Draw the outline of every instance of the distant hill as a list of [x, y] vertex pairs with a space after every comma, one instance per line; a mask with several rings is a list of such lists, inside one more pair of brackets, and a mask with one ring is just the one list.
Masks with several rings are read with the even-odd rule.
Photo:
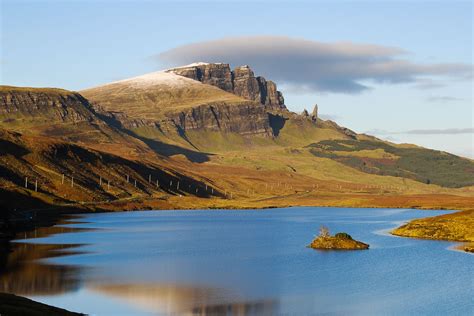
[[412, 179], [429, 184], [435, 184], [447, 187], [461, 187], [474, 185], [474, 164], [471, 160], [463, 158], [444, 152], [417, 147], [392, 144], [378, 140], [362, 140], [358, 141], [354, 140], [326, 140], [318, 143], [309, 145], [310, 152], [315, 155], [321, 157], [329, 158], [364, 172], [382, 175], [387, 175]]

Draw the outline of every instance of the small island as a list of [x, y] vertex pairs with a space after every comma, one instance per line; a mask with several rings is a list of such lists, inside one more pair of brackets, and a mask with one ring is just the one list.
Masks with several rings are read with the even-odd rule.
[[312, 242], [309, 246], [310, 248], [324, 250], [364, 250], [369, 248], [369, 245], [359, 241], [353, 239], [349, 234], [345, 233], [338, 233], [333, 236], [331, 236], [327, 227], [321, 226], [319, 234]]

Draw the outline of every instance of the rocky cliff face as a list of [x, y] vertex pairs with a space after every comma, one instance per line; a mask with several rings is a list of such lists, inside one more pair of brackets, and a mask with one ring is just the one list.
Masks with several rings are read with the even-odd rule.
[[195, 80], [199, 81], [203, 83], [212, 85], [217, 87], [225, 91], [233, 93], [232, 73], [228, 64], [215, 63], [213, 64], [196, 63], [188, 66], [185, 66], [168, 70], [170, 72]]
[[248, 65], [237, 67], [231, 72], [229, 64], [214, 63], [210, 64], [204, 63], [198, 63], [182, 67], [170, 69], [168, 71], [176, 74], [218, 87], [223, 90], [230, 92], [249, 100], [255, 101], [269, 108], [277, 110], [282, 109], [286, 109], [282, 93], [278, 91], [275, 83], [271, 81], [267, 81], [264, 77], [255, 77], [254, 73]]
[[112, 128], [102, 120], [87, 99], [79, 93], [60, 89], [46, 88], [27, 88], [4, 86], [0, 86], [0, 127], [28, 135], [38, 135], [58, 138], [72, 142], [86, 144], [91, 147], [102, 147], [106, 143], [111, 146], [116, 143], [121, 144], [125, 143], [140, 146], [130, 137]]
[[13, 122], [16, 120], [25, 120], [32, 119], [39, 120], [44, 119], [50, 123], [59, 122], [70, 122], [74, 123], [82, 121], [90, 121], [94, 120], [94, 115], [88, 101], [79, 94], [59, 89], [39, 89], [31, 88], [27, 89], [12, 87], [1, 87], [0, 92], [0, 118], [4, 123]]
[[183, 136], [190, 131], [211, 131], [230, 132], [237, 133], [241, 135], [248, 135], [275, 136], [273, 131], [276, 128], [271, 120], [271, 116], [263, 106], [256, 106], [252, 101], [247, 103], [237, 104], [216, 103], [197, 106], [192, 108], [185, 109], [179, 112], [167, 112], [162, 119], [131, 119], [121, 112], [103, 112], [105, 116], [120, 124], [120, 128], [134, 129], [146, 126], [157, 128], [165, 133], [176, 131]]
[[259, 107], [249, 102], [249, 104], [232, 105], [224, 104], [204, 105], [183, 111], [179, 113], [168, 115], [168, 122], [171, 122], [179, 131], [202, 130], [232, 132], [244, 135], [254, 135], [273, 136], [272, 128], [270, 122], [269, 115], [263, 107]]

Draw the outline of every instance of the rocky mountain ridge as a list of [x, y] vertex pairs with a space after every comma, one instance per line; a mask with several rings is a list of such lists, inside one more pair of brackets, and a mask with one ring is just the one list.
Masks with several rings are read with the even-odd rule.
[[165, 135], [176, 134], [185, 139], [188, 131], [208, 131], [228, 133], [236, 133], [243, 136], [254, 135], [269, 137], [278, 136], [278, 131], [284, 124], [290, 113], [284, 104], [283, 96], [274, 83], [262, 77], [255, 77], [254, 72], [247, 66], [238, 67], [231, 71], [229, 64], [216, 64], [196, 63], [190, 65], [123, 80], [82, 91], [80, 92], [92, 102], [96, 111], [118, 123], [122, 127], [133, 131], [143, 128], [152, 128]]
[[211, 85], [215, 86], [227, 92], [233, 93], [246, 99], [254, 101], [273, 109], [286, 109], [283, 94], [277, 90], [277, 86], [273, 81], [267, 80], [261, 76], [256, 77], [252, 69], [247, 65], [240, 66], [231, 71], [230, 64], [218, 63], [196, 63], [191, 65], [168, 69], [167, 71]]
[[11, 123], [16, 121], [29, 120], [39, 123], [46, 115], [49, 123], [58, 122], [65, 122], [78, 123], [83, 121], [87, 121], [91, 122], [95, 120], [91, 107], [88, 101], [80, 94], [60, 89], [26, 89], [15, 87], [3, 86], [0, 91], [0, 120], [6, 120]]

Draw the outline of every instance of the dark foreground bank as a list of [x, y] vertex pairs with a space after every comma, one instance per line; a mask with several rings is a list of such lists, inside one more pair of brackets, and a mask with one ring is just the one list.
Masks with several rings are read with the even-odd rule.
[[22, 315], [29, 315], [33, 316], [40, 315], [47, 315], [51, 316], [62, 315], [66, 316], [81, 315], [85, 315], [79, 313], [71, 312], [67, 310], [51, 306], [28, 299], [23, 297], [17, 296], [12, 294], [0, 293], [0, 315], [7, 315], [11, 316]]
[[[17, 211], [4, 204], [0, 206], [0, 273], [4, 270], [8, 255], [11, 250], [11, 245], [10, 241], [19, 233], [31, 231], [39, 227], [53, 226], [67, 213], [73, 213], [76, 211], [71, 209], [58, 212], [57, 210], [51, 211], [46, 210], [41, 212], [29, 211]], [[85, 315], [79, 313], [71, 312], [67, 310], [51, 306], [22, 297], [6, 293], [0, 293], [0, 315], [7, 315], [11, 316], [22, 315], [46, 315], [50, 316], [61, 315]]]

